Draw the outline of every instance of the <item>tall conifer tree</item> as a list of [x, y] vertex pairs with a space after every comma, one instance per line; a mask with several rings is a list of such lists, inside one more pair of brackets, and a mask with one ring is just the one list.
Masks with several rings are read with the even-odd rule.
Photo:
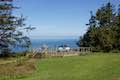
[[30, 39], [26, 36], [23, 34], [22, 30], [28, 29], [32, 29], [29, 27], [25, 27], [24, 21], [25, 19], [23, 16], [19, 17], [18, 17], [13, 14], [13, 10], [16, 9], [18, 9], [18, 7], [15, 7], [13, 4], [14, 0], [0, 0], [0, 54], [4, 54], [8, 53], [16, 46], [18, 46], [28, 48], [30, 45]]

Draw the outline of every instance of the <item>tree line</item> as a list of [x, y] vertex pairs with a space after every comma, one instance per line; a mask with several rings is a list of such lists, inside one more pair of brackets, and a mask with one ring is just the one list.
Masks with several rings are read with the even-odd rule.
[[77, 43], [78, 46], [87, 47], [93, 47], [93, 51], [104, 51], [108, 52], [113, 50], [118, 51], [120, 51], [120, 3], [117, 7], [117, 5], [113, 5], [112, 3], [108, 2], [107, 4], [103, 5], [98, 9], [97, 10], [95, 14], [94, 15], [92, 11], [90, 12], [91, 16], [89, 20], [89, 23], [85, 25], [88, 26], [88, 30], [87, 31], [84, 35], [80, 37], [79, 41]]

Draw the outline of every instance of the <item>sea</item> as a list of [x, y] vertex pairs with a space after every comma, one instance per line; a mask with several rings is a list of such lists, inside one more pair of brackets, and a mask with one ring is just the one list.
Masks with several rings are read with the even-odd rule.
[[40, 47], [44, 45], [47, 45], [49, 49], [50, 48], [55, 48], [62, 45], [66, 45], [72, 48], [74, 48], [78, 47], [76, 44], [77, 40], [75, 39], [34, 39], [30, 41], [32, 42], [32, 48], [36, 48]]
[[[31, 39], [31, 48], [29, 49], [37, 49], [43, 46], [43, 45], [47, 45], [48, 48], [56, 48], [62, 45], [66, 45], [70, 47], [71, 48], [75, 48], [79, 47], [76, 45], [77, 39]], [[20, 48], [16, 47], [18, 48], [14, 48], [13, 51], [14, 53], [14, 51], [17, 52], [22, 52], [26, 50], [27, 49]]]

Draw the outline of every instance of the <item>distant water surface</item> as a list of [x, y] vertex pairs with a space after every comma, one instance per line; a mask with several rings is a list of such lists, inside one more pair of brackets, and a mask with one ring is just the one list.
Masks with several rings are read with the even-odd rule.
[[76, 48], [78, 46], [76, 44], [77, 40], [75, 39], [33, 39], [32, 42], [32, 48], [37, 48], [43, 46], [41, 45], [46, 45], [50, 48], [54, 48], [59, 46], [62, 45], [66, 44], [67, 45], [71, 47], [72, 48]]
[[[31, 42], [32, 43], [31, 48], [34, 49], [39, 48], [44, 45], [47, 45], [49, 49], [50, 48], [55, 48], [59, 46], [64, 45], [64, 44], [67, 45], [72, 48], [77, 48], [78, 46], [76, 44], [77, 40], [75, 39], [32, 39]], [[24, 51], [27, 49], [16, 47], [18, 48], [14, 48], [13, 51], [18, 52]]]

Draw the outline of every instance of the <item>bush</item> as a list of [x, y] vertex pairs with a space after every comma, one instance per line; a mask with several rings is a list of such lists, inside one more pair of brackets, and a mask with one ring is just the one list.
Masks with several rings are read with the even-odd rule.
[[120, 53], [120, 50], [116, 49], [112, 50], [109, 52], [116, 53]]

